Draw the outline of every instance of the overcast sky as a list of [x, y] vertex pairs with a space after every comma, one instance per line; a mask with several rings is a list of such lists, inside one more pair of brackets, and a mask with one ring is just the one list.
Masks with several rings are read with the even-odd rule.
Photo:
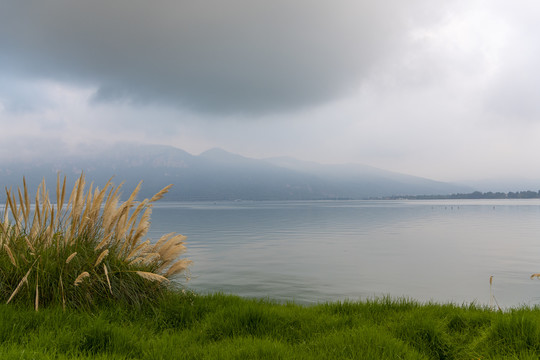
[[255, 158], [287, 156], [327, 163], [355, 162], [443, 181], [460, 181], [494, 177], [540, 178], [540, 3], [536, 0], [458, 0], [452, 1], [406, 0], [292, 0], [101, 0], [85, 1], [59, 0], [0, 0], [0, 155], [65, 152], [82, 144], [86, 147], [121, 141], [174, 145], [195, 155], [214, 146]]

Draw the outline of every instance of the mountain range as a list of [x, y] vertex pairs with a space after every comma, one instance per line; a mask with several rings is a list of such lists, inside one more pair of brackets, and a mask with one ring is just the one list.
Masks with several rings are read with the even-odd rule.
[[217, 148], [195, 155], [171, 146], [122, 144], [88, 151], [83, 155], [68, 155], [49, 158], [44, 154], [31, 160], [19, 161], [12, 160], [0, 162], [0, 185], [14, 188], [21, 185], [23, 175], [30, 189], [36, 189], [43, 177], [51, 190], [55, 187], [57, 174], [67, 175], [69, 187], [83, 171], [88, 182], [92, 181], [100, 187], [112, 176], [115, 184], [125, 181], [124, 194], [129, 194], [139, 181], [144, 180], [140, 197], [149, 197], [170, 183], [175, 184], [164, 200], [175, 201], [266, 200], [368, 199], [388, 196], [445, 194], [469, 192], [475, 190], [469, 187], [450, 183], [440, 182], [357, 164], [327, 165], [288, 158], [253, 159], [230, 153]]

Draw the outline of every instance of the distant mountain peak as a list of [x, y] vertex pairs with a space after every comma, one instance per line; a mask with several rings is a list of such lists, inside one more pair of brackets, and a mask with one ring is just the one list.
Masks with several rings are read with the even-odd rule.
[[214, 148], [209, 149], [199, 154], [201, 155], [198, 156], [207, 156], [226, 155], [237, 155], [232, 153], [231, 153], [223, 149], [218, 147], [214, 147]]
[[55, 184], [57, 171], [70, 175], [78, 175], [84, 170], [88, 180], [102, 185], [114, 174], [119, 181], [126, 180], [127, 188], [133, 187], [142, 179], [145, 185], [140, 197], [150, 197], [169, 183], [177, 184], [168, 195], [168, 200], [229, 200], [234, 199], [267, 200], [354, 199], [399, 195], [423, 195], [468, 192], [463, 187], [373, 168], [357, 164], [327, 165], [285, 157], [261, 160], [234, 154], [220, 148], [210, 149], [196, 156], [175, 147], [163, 145], [121, 144], [116, 146], [96, 148], [80, 156], [66, 154], [57, 158], [23, 164], [18, 162], [0, 163], [0, 185], [9, 187], [18, 184], [23, 174], [29, 184], [36, 187], [44, 176], [48, 184]]
[[227, 151], [216, 147], [203, 152], [198, 156], [200, 157], [217, 161], [251, 161], [255, 159], [248, 158], [237, 154], [235, 154]]

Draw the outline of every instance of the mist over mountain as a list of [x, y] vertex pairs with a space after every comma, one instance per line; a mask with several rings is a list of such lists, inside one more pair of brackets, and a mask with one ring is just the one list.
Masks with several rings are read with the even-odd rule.
[[358, 164], [326, 165], [287, 158], [253, 159], [230, 153], [220, 149], [211, 149], [197, 156], [172, 146], [123, 144], [106, 147], [75, 156], [68, 155], [49, 158], [45, 155], [35, 159], [23, 161], [7, 160], [0, 162], [0, 185], [8, 187], [20, 186], [24, 175], [31, 191], [35, 190], [43, 177], [51, 190], [55, 186], [58, 173], [68, 176], [69, 187], [83, 171], [88, 182], [102, 187], [112, 176], [115, 184], [125, 181], [123, 194], [129, 194], [139, 181], [144, 180], [140, 198], [149, 197], [171, 182], [174, 186], [164, 200], [179, 201], [261, 200], [361, 199], [397, 195], [446, 194], [473, 191], [469, 187], [396, 173]]

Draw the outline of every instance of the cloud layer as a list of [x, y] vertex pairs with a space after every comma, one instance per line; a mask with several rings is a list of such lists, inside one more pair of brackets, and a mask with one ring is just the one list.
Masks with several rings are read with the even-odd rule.
[[500, 0], [397, 1], [337, 0], [333, 1], [239, 0], [155, 1], [127, 0], [74, 2], [66, 0], [0, 1], [0, 157], [11, 158], [15, 147], [24, 157], [66, 151], [87, 143], [86, 150], [104, 143], [131, 141], [172, 145], [196, 154], [214, 146], [252, 157], [289, 156], [330, 163], [356, 162], [440, 180], [459, 180], [498, 176], [540, 178], [537, 155], [540, 151], [540, 80], [539, 3], [528, 0], [517, 0], [511, 3]]
[[410, 28], [434, 19], [440, 11], [423, 0], [408, 1], [388, 0], [374, 2], [350, 0], [316, 1], [304, 0], [291, 1], [287, 0], [260, 1], [244, 0], [152, 1], [130, 0], [74, 2], [67, 0], [42, 0], [29, 5], [23, 1], [3, 2], [0, 14], [0, 68], [31, 77], [60, 80], [97, 88], [93, 99], [97, 102], [119, 100], [140, 103], [164, 103], [211, 113], [263, 113], [293, 110], [333, 100], [356, 89], [373, 68], [401, 47]]

